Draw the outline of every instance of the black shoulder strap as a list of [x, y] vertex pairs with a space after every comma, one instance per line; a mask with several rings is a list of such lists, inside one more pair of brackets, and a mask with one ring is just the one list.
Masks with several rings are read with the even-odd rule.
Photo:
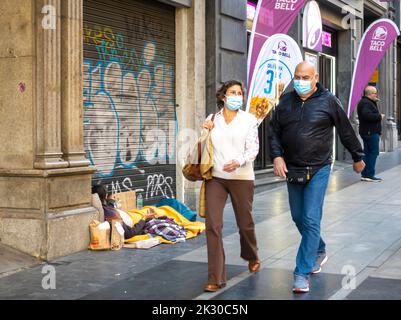
[[213, 123], [216, 115], [216, 114], [217, 113], [214, 113], [211, 119], [211, 120]]

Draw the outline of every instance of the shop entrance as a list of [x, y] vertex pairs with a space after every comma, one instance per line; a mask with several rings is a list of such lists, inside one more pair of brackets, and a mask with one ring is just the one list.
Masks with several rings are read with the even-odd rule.
[[319, 70], [320, 80], [319, 80], [322, 85], [335, 95], [336, 95], [336, 76], [335, 78], [336, 72], [335, 74], [336, 66], [336, 58], [332, 56], [323, 53], [319, 55]]

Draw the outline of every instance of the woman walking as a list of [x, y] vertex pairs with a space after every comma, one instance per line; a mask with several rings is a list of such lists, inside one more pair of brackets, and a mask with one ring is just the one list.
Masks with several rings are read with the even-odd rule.
[[213, 147], [213, 162], [212, 179], [206, 182], [206, 229], [208, 260], [208, 281], [204, 287], [204, 291], [215, 292], [226, 285], [226, 272], [222, 233], [223, 223], [223, 212], [228, 195], [230, 195], [240, 236], [241, 257], [248, 262], [250, 272], [257, 272], [260, 267], [260, 261], [258, 257], [254, 222], [252, 216], [252, 208], [254, 192], [254, 176], [253, 163], [259, 151], [258, 127], [256, 118], [251, 114], [240, 110], [244, 103], [244, 88], [240, 81], [232, 80], [223, 84], [216, 94], [218, 106], [220, 110], [211, 122], [213, 115], [209, 115], [203, 125], [203, 129], [210, 130]]

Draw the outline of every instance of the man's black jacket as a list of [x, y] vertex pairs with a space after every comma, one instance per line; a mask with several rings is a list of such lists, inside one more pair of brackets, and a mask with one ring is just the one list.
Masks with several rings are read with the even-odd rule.
[[364, 95], [359, 103], [357, 108], [358, 116], [360, 124], [359, 129], [359, 133], [362, 135], [369, 135], [375, 133], [381, 134], [382, 129], [381, 124], [382, 118], [377, 106], [377, 103]]
[[295, 91], [284, 94], [274, 112], [271, 119], [269, 129], [270, 155], [272, 160], [280, 156], [284, 158], [288, 167], [304, 167], [308, 166], [319, 167], [332, 162], [333, 136], [333, 126], [335, 126], [340, 137], [341, 141], [351, 154], [354, 162], [362, 160], [363, 152], [362, 147], [343, 109], [339, 100], [332, 94], [318, 83], [317, 85], [318, 89], [313, 95], [303, 102]]

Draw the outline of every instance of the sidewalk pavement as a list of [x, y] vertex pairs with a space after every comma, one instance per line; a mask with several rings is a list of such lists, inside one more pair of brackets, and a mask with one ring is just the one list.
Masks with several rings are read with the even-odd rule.
[[356, 299], [401, 299], [401, 150], [381, 155], [378, 162], [378, 176], [383, 177], [383, 183], [360, 182], [360, 176], [352, 172], [351, 165], [337, 166], [338, 170], [332, 173], [325, 203], [322, 227], [322, 234], [327, 244], [328, 261], [320, 273], [311, 278], [311, 292], [297, 296], [291, 292], [292, 278], [296, 252], [300, 241], [300, 236], [290, 216], [287, 195], [285, 186], [256, 195], [254, 203], [254, 217], [262, 268], [257, 274], [249, 274], [246, 262], [239, 258], [239, 237], [231, 205], [227, 204], [224, 215], [224, 241], [228, 271], [227, 287], [215, 293], [203, 293], [202, 288], [207, 279], [207, 258], [204, 234], [187, 242], [173, 245], [160, 245], [148, 250], [129, 249], [101, 252], [86, 251], [55, 260], [49, 264], [55, 268], [55, 289], [43, 289], [42, 282], [46, 283], [48, 270], [43, 268], [44, 264], [9, 275], [0, 275], [0, 299], [142, 299], [157, 300], [161, 299], [178, 300], [195, 299], [239, 300], [260, 299], [264, 300], [311, 299], [323, 300]]

